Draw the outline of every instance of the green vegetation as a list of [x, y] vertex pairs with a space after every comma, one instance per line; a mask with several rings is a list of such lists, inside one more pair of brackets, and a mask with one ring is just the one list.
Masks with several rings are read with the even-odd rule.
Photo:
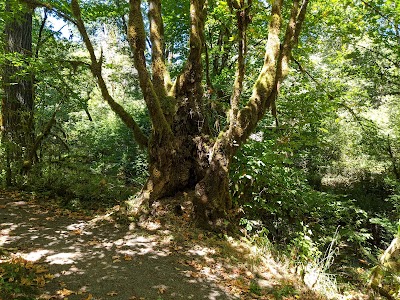
[[[277, 87], [276, 98], [261, 99], [267, 89], [256, 82], [263, 66], [269, 25], [275, 19], [269, 12], [281, 1], [208, 1], [207, 17], [203, 14], [190, 35], [189, 2], [200, 6], [203, 1], [162, 1], [162, 18], [165, 30], [161, 54], [157, 52], [155, 36], [148, 36], [142, 46], [128, 30], [141, 31], [128, 23], [129, 5], [123, 1], [81, 1], [81, 16], [69, 6], [70, 1], [39, 1], [34, 8], [25, 5], [36, 1], [7, 0], [0, 8], [2, 86], [1, 97], [8, 100], [10, 86], [33, 82], [33, 109], [17, 110], [19, 118], [28, 117], [34, 125], [12, 123], [8, 113], [15, 113], [3, 100], [0, 179], [3, 186], [60, 198], [63, 205], [72, 210], [113, 206], [135, 197], [152, 202], [186, 192], [193, 196], [194, 218], [210, 229], [219, 231], [239, 227], [241, 232], [259, 246], [287, 258], [310, 289], [324, 290], [327, 295], [368, 286], [380, 297], [394, 299], [400, 295], [399, 242], [387, 262], [378, 259], [399, 234], [400, 214], [400, 6], [398, 1], [384, 0], [310, 1], [297, 44], [291, 48], [289, 69], [259, 78]], [[8, 49], [7, 23], [32, 14], [32, 51], [28, 54]], [[0, 287], [7, 293], [20, 293], [16, 285], [19, 270], [11, 264], [0, 267]], [[276, 299], [297, 295], [296, 286], [286, 285], [274, 292]], [[147, 3], [142, 3], [143, 29], [149, 35], [150, 17]], [[285, 29], [291, 12], [292, 1], [284, 1], [281, 18]], [[255, 295], [262, 295], [262, 287], [253, 281], [248, 289]], [[260, 113], [268, 108], [273, 111], [256, 123]], [[154, 68], [157, 55], [164, 56], [161, 64]], [[136, 56], [143, 45], [143, 62]], [[218, 177], [220, 181], [213, 187], [208, 184]], [[255, 128], [246, 141], [246, 131]], [[175, 90], [169, 86], [178, 78]], [[220, 219], [225, 225], [215, 229]], [[149, 1], [151, 8], [160, 1]], [[285, 43], [283, 30], [278, 36]], [[204, 165], [213, 170], [209, 176]], [[293, 1], [304, 5], [307, 1]]]
[[47, 281], [51, 280], [53, 276], [49, 274], [45, 274], [47, 270], [40, 266], [36, 265], [21, 258], [15, 257], [13, 258], [8, 258], [0, 264], [0, 299], [30, 300], [35, 300], [40, 288], [44, 286]]

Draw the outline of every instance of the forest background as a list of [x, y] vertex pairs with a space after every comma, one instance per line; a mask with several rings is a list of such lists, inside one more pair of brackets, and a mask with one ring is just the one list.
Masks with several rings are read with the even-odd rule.
[[[184, 193], [192, 200], [193, 220], [209, 230], [223, 231], [238, 226], [243, 234], [260, 244], [267, 245], [294, 258], [294, 264], [327, 260], [326, 251], [335, 258], [335, 263], [326, 267], [347, 282], [360, 280], [366, 282], [368, 275], [357, 274], [356, 268], [364, 263], [371, 267], [379, 265], [377, 256], [390, 245], [400, 227], [400, 101], [400, 4], [397, 0], [299, 1], [207, 1], [150, 1], [80, 1], [32, 1], [7, 0], [0, 3], [2, 90], [1, 182], [5, 186], [59, 198], [62, 205], [74, 211], [128, 202], [128, 209], [140, 215], [147, 213], [155, 201]], [[386, 287], [392, 295], [399, 292], [398, 274], [388, 267], [379, 270], [387, 276], [375, 285]], [[277, 60], [271, 64], [274, 73], [269, 96], [263, 99], [261, 92], [270, 88], [262, 76], [269, 54]], [[246, 122], [245, 115], [259, 99], [261, 103], [255, 115], [258, 122]], [[188, 209], [184, 204], [166, 200], [178, 214]], [[276, 14], [283, 23], [273, 46]], [[292, 36], [284, 29], [294, 20]], [[188, 159], [194, 154], [199, 156], [196, 161]], [[276, 49], [275, 57], [268, 49]]]

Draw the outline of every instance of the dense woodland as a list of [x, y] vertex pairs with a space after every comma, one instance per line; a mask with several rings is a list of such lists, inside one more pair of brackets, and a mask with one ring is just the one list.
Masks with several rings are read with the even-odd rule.
[[[206, 230], [244, 235], [255, 243], [291, 258], [294, 265], [305, 266], [313, 263], [336, 278], [338, 282], [356, 286], [371, 286], [382, 298], [395, 299], [400, 293], [400, 241], [393, 239], [400, 234], [400, 6], [399, 0], [272, 0], [183, 0], [179, 1], [163, 0], [96, 0], [4, 0], [0, 2], [1, 65], [1, 118], [0, 179], [3, 186], [60, 199], [61, 205], [73, 210], [120, 205], [132, 220], [151, 214], [156, 204], [164, 206], [176, 214], [190, 214], [190, 220]], [[380, 256], [393, 240], [392, 246], [379, 261]]]

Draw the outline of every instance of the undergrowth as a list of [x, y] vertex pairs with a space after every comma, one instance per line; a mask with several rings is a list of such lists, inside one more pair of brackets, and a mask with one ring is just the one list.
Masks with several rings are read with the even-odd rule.
[[47, 269], [40, 265], [37, 265], [22, 258], [17, 256], [2, 256], [0, 259], [0, 300], [35, 300], [40, 291], [53, 277], [52, 275], [47, 273]]

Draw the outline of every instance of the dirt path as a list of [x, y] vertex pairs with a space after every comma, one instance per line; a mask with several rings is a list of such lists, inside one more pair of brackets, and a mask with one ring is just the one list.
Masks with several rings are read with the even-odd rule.
[[[45, 208], [30, 200], [16, 199], [4, 193], [0, 193], [0, 247], [11, 249], [26, 259], [43, 265], [54, 278], [44, 288], [42, 299], [95, 300], [118, 299], [122, 300], [145, 299], [163, 300], [168, 299], [238, 299], [237, 295], [218, 284], [218, 273], [212, 270], [216, 266], [212, 257], [208, 257], [207, 249], [192, 245], [192, 247], [183, 246], [167, 231], [160, 229], [152, 231], [135, 228], [128, 224], [122, 225], [107, 221], [95, 222], [89, 218], [76, 216], [49, 206]], [[204, 273], [204, 265], [209, 261], [208, 274]], [[199, 259], [203, 264], [201, 268], [197, 267]]]

